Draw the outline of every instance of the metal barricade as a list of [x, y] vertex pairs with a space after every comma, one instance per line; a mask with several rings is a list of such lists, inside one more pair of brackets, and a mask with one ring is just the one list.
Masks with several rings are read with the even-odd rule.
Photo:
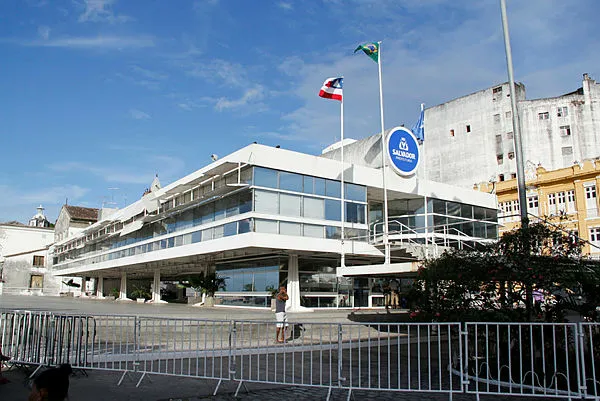
[[138, 317], [138, 324], [136, 342], [137, 350], [138, 371], [149, 374], [155, 374], [216, 379], [229, 379], [229, 374], [231, 322], [227, 321], [210, 320]]
[[600, 372], [596, 372], [600, 365], [600, 323], [579, 323], [579, 333], [581, 356], [581, 363], [582, 381], [581, 385], [583, 398], [592, 398], [596, 399], [600, 398]]
[[465, 389], [467, 393], [501, 395], [505, 397], [510, 395], [567, 398], [580, 397], [580, 354], [578, 336], [578, 326], [574, 324], [530, 323], [466, 323], [463, 334], [465, 343], [463, 372], [454, 372], [461, 376], [465, 384]]

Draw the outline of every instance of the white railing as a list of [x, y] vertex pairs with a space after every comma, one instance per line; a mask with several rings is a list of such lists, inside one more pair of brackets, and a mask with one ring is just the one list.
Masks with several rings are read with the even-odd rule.
[[245, 382], [267, 383], [326, 388], [330, 394], [333, 389], [347, 390], [349, 398], [354, 390], [371, 390], [391, 392], [423, 392], [447, 394], [450, 399], [457, 393], [496, 396], [502, 399], [512, 396], [568, 398], [600, 398], [600, 346], [600, 324], [594, 323], [350, 323], [290, 323], [286, 330], [286, 342], [276, 342], [276, 321], [213, 320], [101, 315], [73, 315], [49, 312], [0, 310], [0, 344], [3, 354], [11, 356], [13, 364], [40, 366], [69, 363], [75, 368], [107, 370], [123, 372], [118, 384], [128, 375], [136, 377], [138, 387], [147, 375], [169, 375], [217, 380], [215, 395], [223, 381], [236, 381], [238, 391]]

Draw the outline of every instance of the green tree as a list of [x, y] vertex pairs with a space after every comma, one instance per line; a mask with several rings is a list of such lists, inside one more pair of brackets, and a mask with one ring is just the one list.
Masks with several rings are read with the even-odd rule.
[[[428, 260], [419, 268], [412, 294], [415, 304], [411, 317], [427, 320], [466, 321], [470, 320], [489, 321], [529, 321], [534, 320], [563, 321], [566, 310], [574, 310], [586, 315], [592, 315], [600, 299], [600, 266], [598, 262], [581, 256], [582, 242], [558, 227], [535, 223], [505, 234], [496, 243], [485, 246], [476, 251], [452, 250], [433, 260]], [[541, 298], [536, 303], [532, 302], [535, 297]]]
[[226, 287], [225, 278], [220, 276], [216, 272], [212, 272], [206, 273], [203, 272], [197, 275], [188, 276], [188, 280], [190, 287], [199, 292], [205, 292], [208, 297], [213, 297], [215, 293], [221, 289], [225, 289]]

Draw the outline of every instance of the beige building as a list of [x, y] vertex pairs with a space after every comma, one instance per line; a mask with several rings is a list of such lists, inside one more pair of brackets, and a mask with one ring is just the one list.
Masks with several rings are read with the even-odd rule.
[[[586, 242], [583, 248], [584, 253], [596, 258], [600, 258], [600, 218], [598, 212], [597, 189], [600, 183], [600, 159], [586, 161], [564, 168], [548, 171], [541, 166], [537, 167], [530, 165], [526, 168], [527, 211], [532, 222], [541, 219], [558, 225], [578, 236]], [[520, 212], [517, 189], [517, 179], [512, 179], [501, 182], [480, 184], [479, 189], [488, 192], [495, 192], [498, 198], [498, 219], [500, 226], [500, 234], [513, 229], [520, 224]]]

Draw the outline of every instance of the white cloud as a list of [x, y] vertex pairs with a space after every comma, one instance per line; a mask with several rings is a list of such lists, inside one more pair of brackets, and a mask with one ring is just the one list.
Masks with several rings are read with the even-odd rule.
[[156, 81], [164, 80], [168, 78], [168, 75], [166, 74], [155, 71], [149, 70], [136, 65], [132, 65], [130, 68], [133, 72], [141, 76], [151, 80], [158, 80]]
[[293, 6], [290, 2], [286, 2], [282, 1], [277, 4], [281, 9], [288, 11], [293, 10]]
[[155, 43], [153, 38], [149, 36], [97, 36], [95, 37], [67, 37], [45, 40], [24, 40], [4, 39], [3, 42], [13, 43], [18, 45], [34, 47], [50, 47], [76, 49], [122, 50], [128, 49], [154, 47]]
[[38, 29], [38, 35], [44, 40], [48, 40], [50, 36], [51, 29], [47, 26], [39, 26]]
[[151, 119], [151, 116], [147, 113], [140, 110], [134, 109], [130, 109], [129, 112], [131, 118], [138, 120], [146, 120]]
[[246, 106], [250, 104], [260, 100], [264, 97], [263, 90], [263, 86], [256, 86], [256, 87], [249, 89], [244, 92], [242, 96], [236, 99], [229, 99], [222, 97], [216, 100], [215, 109], [221, 111], [228, 109], [234, 109]]
[[80, 22], [106, 22], [112, 24], [126, 22], [132, 20], [132, 18], [128, 16], [120, 14], [115, 14], [112, 9], [112, 6], [115, 2], [115, 0], [84, 0], [84, 5], [83, 3], [84, 10], [77, 20]]

